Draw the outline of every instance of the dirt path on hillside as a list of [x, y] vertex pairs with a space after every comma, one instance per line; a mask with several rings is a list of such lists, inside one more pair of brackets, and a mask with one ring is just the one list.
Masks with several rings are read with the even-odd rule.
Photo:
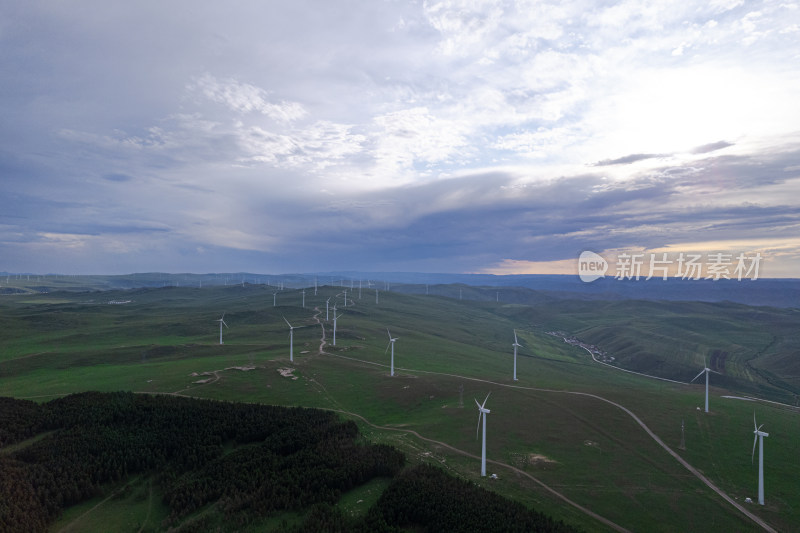
[[[489, 384], [493, 386], [555, 394], [565, 394], [592, 398], [609, 404], [621, 410], [631, 417], [652, 439], [691, 473], [709, 488], [715, 492], [730, 504], [766, 531], [773, 533], [778, 532], [759, 517], [752, 513], [729, 496], [704, 475], [691, 465], [673, 450], [644, 423], [640, 418], [627, 408], [616, 402], [594, 394], [574, 391], [547, 389], [504, 384], [482, 379], [446, 373], [402, 368], [395, 368], [399, 370], [436, 375], [440, 375]], [[366, 361], [336, 354], [327, 354], [332, 356], [364, 363], [380, 366], [388, 366], [383, 364]], [[512, 468], [508, 465], [486, 460], [490, 462]]]
[[[630, 533], [630, 531], [619, 525], [578, 504], [561, 493], [555, 490], [537, 478], [525, 471], [508, 464], [486, 458], [486, 462], [508, 469], [520, 475], [527, 477], [555, 496], [589, 516], [608, 526], [616, 531]], [[457, 448], [444, 442], [422, 436], [414, 430], [378, 425], [371, 422], [361, 415], [344, 410], [334, 409], [329, 409], [331, 411], [354, 416], [370, 426], [377, 429], [400, 432], [411, 434], [424, 441], [441, 446], [461, 455], [479, 460], [479, 456], [473, 454]]]
[[320, 325], [321, 329], [321, 336], [320, 343], [317, 355], [322, 355], [325, 353], [324, 348], [327, 344], [325, 327], [319, 317], [321, 313], [321, 310], [315, 306], [314, 309], [316, 311], [313, 317], [316, 322]]

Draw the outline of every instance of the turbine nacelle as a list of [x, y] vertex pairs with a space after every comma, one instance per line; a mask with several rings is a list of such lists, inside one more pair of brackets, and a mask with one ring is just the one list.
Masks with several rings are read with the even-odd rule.
[[387, 329], [388, 336], [389, 340], [389, 343], [388, 343], [384, 353], [385, 353], [388, 351], [389, 347], [393, 345], [395, 341], [399, 339], [399, 337], [393, 338], [392, 338], [388, 328]]
[[481, 417], [491, 412], [489, 409], [485, 408], [486, 401], [487, 401], [490, 394], [489, 392], [484, 400], [483, 404], [479, 403], [477, 399], [474, 399], [477, 406], [479, 410], [478, 425], [476, 432], [476, 438], [477, 440], [480, 430]]
[[764, 437], [768, 437], [769, 433], [761, 431], [763, 425], [757, 426], [756, 418], [754, 412], [754, 442], [753, 449], [751, 455], [751, 465], [754, 461], [754, 454], [758, 441], [759, 436]]

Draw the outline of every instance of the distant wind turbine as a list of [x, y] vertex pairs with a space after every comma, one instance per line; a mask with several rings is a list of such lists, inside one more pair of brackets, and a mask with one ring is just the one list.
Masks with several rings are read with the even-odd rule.
[[388, 351], [391, 345], [391, 357], [390, 376], [394, 376], [394, 342], [399, 338], [392, 338], [389, 330], [387, 327], [387, 332], [389, 339], [389, 343], [386, 348], [385, 353]]
[[764, 490], [763, 467], [763, 437], [768, 437], [769, 433], [761, 431], [762, 424], [761, 426], [757, 426], [756, 418], [754, 413], [754, 442], [753, 451], [751, 455], [751, 464], [753, 461], [756, 444], [758, 444], [759, 452], [759, 465], [758, 488], [758, 503], [763, 506], [764, 504]]
[[476, 430], [476, 440], [480, 430], [481, 420], [481, 416], [483, 419], [482, 446], [481, 463], [481, 476], [486, 477], [486, 418], [490, 410], [485, 408], [485, 405], [490, 393], [488, 393], [482, 405], [475, 398], [476, 405], [478, 406], [479, 412], [478, 426]]
[[694, 382], [698, 378], [704, 373], [706, 374], [705, 385], [705, 412], [708, 413], [709, 403], [708, 397], [709, 381], [709, 373], [712, 372], [719, 374], [719, 372], [714, 371], [707, 367], [707, 363], [704, 358], [704, 369], [690, 382]]
[[375, 300], [376, 306], [379, 302], [379, 297], [378, 290], [376, 287], [375, 292]]
[[514, 357], [513, 376], [513, 380], [517, 382], [517, 348], [522, 346], [518, 343], [518, 341], [515, 329], [514, 332], [514, 337], [515, 341], [512, 346], [513, 346], [514, 350]]
[[344, 292], [344, 305], [346, 308], [347, 304], [347, 289], [344, 289], [343, 294]]
[[314, 294], [316, 297], [317, 293], [317, 278], [315, 275], [314, 286]]
[[277, 306], [276, 305], [276, 298], [277, 292], [274, 292], [273, 295], [273, 307]]
[[330, 296], [326, 301], [326, 321], [330, 320], [329, 319], [329, 306]]
[[222, 330], [223, 324], [227, 329], [228, 327], [227, 325], [224, 321], [224, 312], [221, 318], [217, 320], [220, 324], [220, 331], [219, 344], [222, 345], [223, 343], [222, 334]]
[[302, 307], [305, 308], [305, 289], [303, 289], [302, 292]]

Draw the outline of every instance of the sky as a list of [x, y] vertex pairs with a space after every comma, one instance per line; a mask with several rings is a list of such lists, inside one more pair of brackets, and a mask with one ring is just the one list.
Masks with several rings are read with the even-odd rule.
[[792, 1], [607, 1], [355, 0], [66, 2], [28, 0], [0, 4], [0, 271], [41, 273], [220, 272], [289, 273], [347, 270], [476, 273], [576, 273], [578, 256], [588, 249], [613, 262], [621, 254], [691, 253], [760, 256], [760, 277], [800, 277], [800, 4]]

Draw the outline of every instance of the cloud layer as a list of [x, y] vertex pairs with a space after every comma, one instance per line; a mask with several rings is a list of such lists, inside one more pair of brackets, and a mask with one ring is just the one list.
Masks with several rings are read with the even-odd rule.
[[1, 83], [0, 168], [5, 192], [0, 198], [0, 270], [44, 272], [219, 271], [407, 270], [464, 272], [551, 269], [585, 250], [652, 250], [687, 245], [762, 251], [765, 275], [800, 277], [800, 105], [800, 8], [794, 3], [722, 1], [708, 2], [517, 2], [447, 0], [416, 2], [354, 2], [347, 9], [327, 2], [241, 2], [235, 8], [186, 2], [58, 5], [36, 1], [0, 8]]

